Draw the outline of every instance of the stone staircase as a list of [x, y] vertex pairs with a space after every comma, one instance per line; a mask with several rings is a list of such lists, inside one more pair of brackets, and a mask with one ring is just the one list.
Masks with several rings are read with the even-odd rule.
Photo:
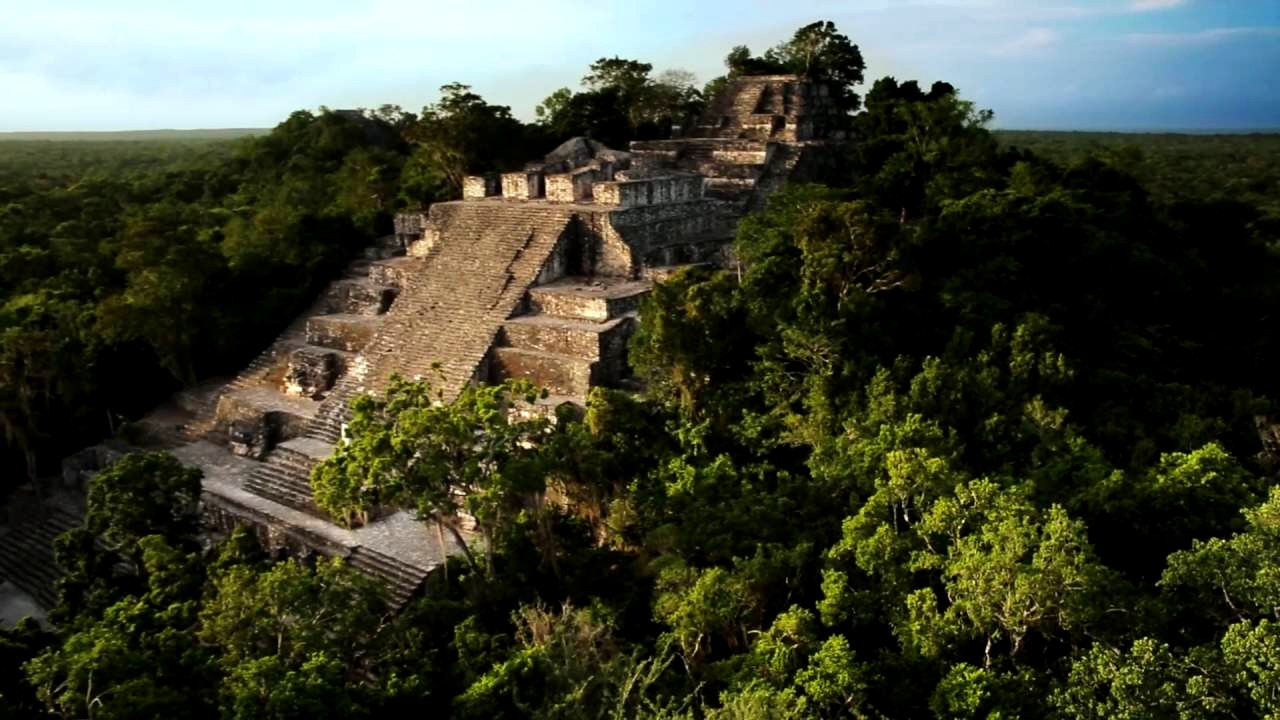
[[421, 569], [365, 546], [361, 546], [354, 549], [346, 559], [351, 566], [371, 577], [381, 580], [387, 589], [387, 601], [392, 610], [399, 610], [411, 599], [421, 586], [425, 579], [424, 573]]
[[321, 515], [321, 511], [314, 505], [309, 479], [313, 468], [331, 453], [333, 445], [308, 438], [297, 438], [277, 445], [274, 449], [246, 480], [245, 489], [257, 495], [311, 514]]
[[565, 401], [583, 404], [592, 386], [616, 386], [630, 374], [626, 357], [626, 343], [637, 322], [639, 304], [652, 287], [649, 281], [618, 278], [587, 278], [569, 277], [530, 288], [524, 306], [525, 312], [509, 319], [503, 324], [491, 356], [489, 381], [497, 382], [510, 378], [528, 380], [547, 389], [551, 396], [548, 404], [557, 405]]
[[372, 265], [368, 274], [372, 282], [393, 283], [398, 293], [384, 316], [347, 312], [308, 317], [305, 332], [310, 341], [357, 354], [346, 360], [347, 370], [327, 395], [299, 437], [284, 439], [250, 475], [244, 489], [260, 496], [315, 515], [322, 515], [312, 500], [309, 480], [313, 467], [332, 453], [348, 415], [348, 402], [358, 394], [384, 391], [391, 375], [432, 380], [450, 399], [474, 379], [503, 323], [521, 303], [527, 287], [539, 276], [547, 259], [570, 228], [573, 216], [569, 210], [501, 202], [480, 204], [446, 203], [432, 217], [448, 241], [437, 245], [425, 258], [395, 258]]
[[52, 608], [56, 601], [56, 581], [63, 573], [54, 561], [53, 540], [60, 534], [81, 524], [80, 516], [64, 508], [48, 505], [44, 505], [28, 513], [18, 522], [0, 532], [0, 580], [7, 580], [31, 596], [44, 608]]
[[308, 437], [335, 444], [340, 438], [350, 399], [361, 393], [383, 392], [391, 375], [426, 379], [437, 385], [446, 400], [455, 397], [467, 383], [472, 382], [502, 323], [517, 309], [527, 287], [537, 279], [552, 252], [571, 229], [572, 210], [551, 206], [498, 201], [482, 203], [447, 203], [433, 206], [430, 221], [446, 241], [437, 244], [405, 278], [405, 284], [383, 327], [362, 354], [367, 371], [345, 375], [327, 399], [307, 433]]
[[403, 275], [399, 270], [403, 248], [394, 236], [387, 236], [371, 246], [322, 292], [316, 300], [290, 323], [265, 350], [255, 357], [242, 371], [223, 386], [220, 393], [211, 393], [203, 406], [193, 409], [193, 417], [184, 429], [181, 440], [191, 443], [221, 429], [219, 414], [231, 412], [239, 405], [247, 412], [283, 412], [292, 414], [303, 428], [320, 404], [314, 399], [291, 391], [285, 377], [295, 352], [311, 353], [318, 347], [328, 347], [339, 370], [350, 360], [351, 346], [363, 333], [367, 339], [370, 334], [364, 326], [373, 325], [394, 301]]

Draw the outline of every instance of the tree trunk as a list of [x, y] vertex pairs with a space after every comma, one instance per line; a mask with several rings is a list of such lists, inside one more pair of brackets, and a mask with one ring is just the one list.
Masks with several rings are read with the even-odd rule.
[[[437, 518], [437, 523], [442, 527], [446, 527], [450, 532], [464, 553], [469, 563], [473, 569], [478, 569], [478, 564], [473, 554], [463, 538], [457, 528], [441, 519]], [[447, 548], [440, 548], [444, 553], [447, 561], [448, 554]]]

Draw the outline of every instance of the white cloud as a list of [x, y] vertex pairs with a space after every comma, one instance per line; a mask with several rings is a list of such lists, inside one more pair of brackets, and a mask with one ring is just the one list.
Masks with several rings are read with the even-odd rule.
[[1129, 44], [1153, 47], [1175, 47], [1206, 46], [1246, 38], [1280, 38], [1280, 27], [1229, 27], [1227, 28], [1212, 28], [1188, 33], [1135, 33], [1124, 36]]
[[1041, 27], [1034, 27], [1028, 29], [1016, 37], [990, 48], [988, 52], [993, 55], [1004, 56], [1011, 56], [1024, 55], [1048, 48], [1056, 44], [1059, 38], [1057, 32], [1049, 28]]

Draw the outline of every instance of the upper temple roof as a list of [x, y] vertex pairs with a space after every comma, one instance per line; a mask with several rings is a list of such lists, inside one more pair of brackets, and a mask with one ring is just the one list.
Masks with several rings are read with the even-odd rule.
[[595, 140], [579, 136], [566, 141], [546, 155], [541, 165], [547, 173], [568, 172], [591, 164], [598, 159], [620, 165], [625, 165], [625, 160], [629, 159], [629, 153], [612, 149]]

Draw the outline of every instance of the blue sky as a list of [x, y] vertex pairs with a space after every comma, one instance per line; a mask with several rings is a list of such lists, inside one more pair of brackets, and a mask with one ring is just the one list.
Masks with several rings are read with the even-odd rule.
[[1100, 129], [1153, 128], [1280, 128], [1280, 0], [539, 0], [514, 1], [360, 0], [0, 0], [5, 5], [0, 44], [0, 130], [68, 130], [271, 126], [298, 108], [375, 106], [393, 102], [413, 111], [436, 99], [440, 84], [465, 81], [492, 102], [510, 105], [518, 116], [530, 119], [536, 102], [559, 86], [576, 86], [587, 65], [602, 55], [619, 55], [694, 71], [702, 81], [721, 73], [723, 57], [735, 43], [760, 51], [814, 19], [831, 19], [862, 48], [868, 62], [868, 76], [950, 80], [968, 98], [995, 111], [999, 127]]

